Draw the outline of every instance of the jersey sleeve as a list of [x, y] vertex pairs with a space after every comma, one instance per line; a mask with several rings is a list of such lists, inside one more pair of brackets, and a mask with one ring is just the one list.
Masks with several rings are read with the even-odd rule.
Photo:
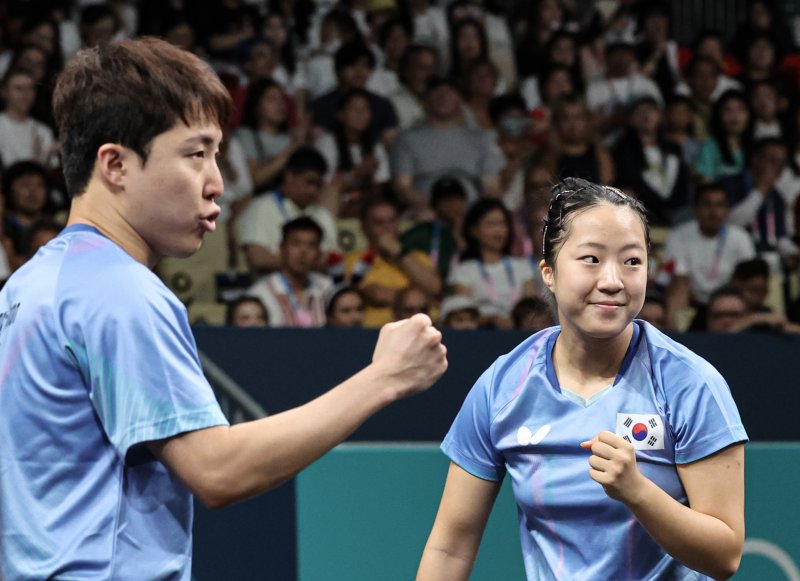
[[166, 438], [187, 432], [228, 423], [221, 411], [211, 388], [204, 376], [183, 305], [148, 271], [144, 277], [117, 277], [113, 271], [108, 278], [116, 282], [101, 282], [97, 288], [86, 291], [83, 300], [90, 306], [80, 309], [78, 301], [66, 301], [61, 309], [67, 349], [84, 377], [97, 418], [112, 445], [123, 459], [131, 447], [144, 442]]
[[503, 479], [506, 470], [503, 458], [494, 445], [491, 434], [492, 408], [491, 402], [492, 386], [496, 364], [483, 373], [469, 392], [449, 431], [442, 443], [441, 448], [452, 461], [474, 476], [488, 481], [499, 481]]
[[669, 406], [668, 417], [675, 440], [675, 460], [677, 464], [686, 464], [706, 457], [732, 444], [746, 442], [748, 437], [742, 423], [728, 385], [719, 372], [707, 362], [699, 358], [692, 366], [680, 368], [676, 365], [673, 369], [665, 369], [665, 381], [672, 382], [674, 395], [668, 397]]

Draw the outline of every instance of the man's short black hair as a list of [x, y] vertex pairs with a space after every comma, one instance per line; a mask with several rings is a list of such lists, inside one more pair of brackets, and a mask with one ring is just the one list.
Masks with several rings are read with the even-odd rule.
[[527, 106], [523, 97], [518, 93], [506, 93], [495, 97], [490, 101], [489, 108], [489, 114], [493, 124], [497, 124], [503, 116], [509, 111], [516, 110], [527, 111]]
[[362, 59], [367, 58], [370, 68], [374, 69], [376, 65], [375, 56], [369, 47], [363, 41], [357, 40], [343, 44], [337, 51], [334, 56], [334, 67], [337, 74], [344, 68], [355, 64]]
[[462, 183], [456, 178], [449, 176], [445, 176], [438, 179], [433, 185], [431, 189], [431, 207], [435, 208], [438, 204], [447, 199], [454, 198], [458, 198], [463, 200], [467, 200], [467, 193]]
[[309, 170], [314, 171], [324, 176], [328, 169], [326, 160], [315, 148], [309, 147], [300, 147], [292, 153], [287, 162], [285, 167], [285, 171], [295, 174], [302, 173]]
[[769, 265], [763, 258], [755, 258], [748, 260], [742, 261], [737, 264], [732, 275], [732, 280], [739, 281], [749, 280], [755, 278], [769, 279], [770, 269]]
[[718, 181], [712, 181], [714, 182], [705, 183], [698, 186], [695, 193], [695, 205], [699, 204], [703, 197], [709, 193], [719, 191], [725, 193], [725, 188], [722, 182]]
[[307, 216], [301, 216], [285, 223], [282, 227], [282, 241], [285, 241], [291, 233], [303, 231], [312, 231], [317, 234], [318, 240], [321, 243], [323, 236], [323, 231], [319, 224], [313, 219]]

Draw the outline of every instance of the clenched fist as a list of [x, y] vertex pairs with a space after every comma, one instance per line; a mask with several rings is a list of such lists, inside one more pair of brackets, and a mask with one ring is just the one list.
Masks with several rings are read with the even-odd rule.
[[398, 399], [423, 391], [431, 386], [447, 369], [446, 349], [441, 340], [441, 332], [434, 327], [429, 317], [423, 314], [418, 314], [410, 318], [384, 325], [380, 332], [373, 356], [373, 364], [386, 378], [388, 382], [387, 386], [395, 390], [395, 395]]

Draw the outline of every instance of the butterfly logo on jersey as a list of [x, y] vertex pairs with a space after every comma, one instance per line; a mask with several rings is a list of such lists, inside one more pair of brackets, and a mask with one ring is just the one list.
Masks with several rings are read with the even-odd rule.
[[616, 434], [633, 445], [636, 450], [664, 450], [664, 426], [661, 417], [656, 414], [617, 413]]
[[518, 429], [517, 434], [517, 440], [520, 446], [534, 445], [539, 444], [550, 431], [552, 426], [549, 424], [545, 424], [534, 433], [531, 429], [525, 426]]

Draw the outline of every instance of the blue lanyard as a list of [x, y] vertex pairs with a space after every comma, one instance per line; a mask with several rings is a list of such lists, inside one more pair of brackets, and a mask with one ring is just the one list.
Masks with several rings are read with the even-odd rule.
[[283, 195], [279, 191], [275, 191], [274, 194], [276, 201], [285, 221], [289, 221], [290, 219]]
[[728, 229], [727, 225], [723, 225], [719, 233], [714, 255], [708, 271], [708, 277], [712, 280], [717, 278], [719, 266], [724, 249]]
[[431, 243], [430, 258], [433, 265], [436, 269], [438, 267], [441, 239], [442, 223], [437, 219], [432, 223], [433, 230]]
[[[514, 275], [511, 263], [508, 256], [503, 256], [503, 263], [511, 292], [511, 302], [515, 303], [519, 293], [516, 288]], [[480, 270], [490, 296], [494, 301], [498, 300], [498, 296], [496, 288], [492, 280], [487, 271], [483, 260], [479, 260], [478, 262]]]
[[299, 301], [293, 287], [283, 272], [278, 272], [279, 275], [286, 289], [287, 293], [287, 297], [294, 312], [297, 313], [303, 310], [299, 303]]

